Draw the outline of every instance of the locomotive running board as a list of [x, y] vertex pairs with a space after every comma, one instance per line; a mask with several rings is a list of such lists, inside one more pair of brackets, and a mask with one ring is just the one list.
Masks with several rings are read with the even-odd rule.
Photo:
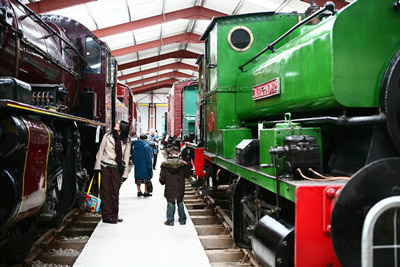
[[91, 120], [84, 118], [76, 116], [49, 110], [22, 103], [11, 100], [4, 99], [0, 99], [0, 109], [8, 109], [23, 110], [29, 113], [48, 116], [55, 117], [63, 119], [75, 121], [86, 124], [86, 125], [91, 126], [101, 126], [105, 128], [106, 124], [98, 121]]

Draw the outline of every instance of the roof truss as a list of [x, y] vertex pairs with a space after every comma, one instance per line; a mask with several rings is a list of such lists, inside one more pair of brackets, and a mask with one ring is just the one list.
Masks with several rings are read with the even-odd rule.
[[142, 79], [132, 82], [127, 83], [126, 85], [131, 86], [129, 87], [139, 85], [144, 83], [161, 79], [168, 78], [172, 79], [173, 78], [190, 78], [193, 76], [188, 74], [187, 74], [176, 71], [172, 71], [174, 72], [169, 72], [164, 74], [153, 76], [148, 78]]
[[195, 71], [199, 69], [195, 66], [194, 66], [180, 62], [175, 62], [177, 63], [173, 63], [145, 70], [124, 75], [118, 76], [119, 80], [125, 80], [146, 75], [153, 73], [170, 69], [177, 70], [181, 69], [185, 69]]
[[[335, 6], [336, 9], [340, 9], [348, 5], [350, 3], [343, 1], [345, 0], [331, 0], [329, 1], [334, 2]], [[315, 4], [321, 7], [323, 7], [327, 1], [328, 0], [314, 0]], [[300, 0], [304, 2], [310, 3], [311, 0]]]
[[101, 29], [94, 31], [97, 36], [101, 38], [107, 36], [134, 30], [163, 23], [172, 21], [180, 19], [186, 19], [207, 20], [211, 19], [215, 16], [216, 17], [223, 16], [227, 15], [227, 14], [205, 8], [198, 6], [162, 14], [155, 16], [126, 23], [121, 24]]
[[162, 88], [168, 87], [172, 87], [173, 83], [178, 81], [177, 79], [173, 78], [170, 79], [161, 81], [160, 81], [150, 84], [138, 87], [132, 88], [131, 89], [134, 94], [146, 93], [147, 92]]
[[67, 0], [69, 1], [61, 0], [40, 0], [42, 1], [29, 3], [28, 2], [27, 6], [36, 13], [40, 14], [43, 13], [49, 12], [60, 9], [67, 8], [72, 6], [84, 4], [97, 1], [98, 0]]
[[197, 59], [200, 54], [185, 50], [179, 50], [177, 51], [168, 53], [140, 60], [119, 65], [117, 70], [125, 70], [131, 68], [136, 67], [147, 64], [152, 63], [171, 58], [178, 58]]
[[200, 40], [199, 40], [201, 36], [193, 33], [187, 33], [180, 34], [152, 41], [118, 49], [112, 51], [112, 55], [116, 57], [148, 49], [158, 47], [162, 47], [160, 46], [176, 43], [200, 43]]

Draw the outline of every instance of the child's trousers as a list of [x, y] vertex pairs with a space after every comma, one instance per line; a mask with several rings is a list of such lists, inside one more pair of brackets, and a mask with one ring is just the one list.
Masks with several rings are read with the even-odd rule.
[[[167, 210], [166, 214], [167, 218], [167, 223], [173, 225], [174, 221], [175, 209], [175, 201], [173, 202], [167, 200]], [[183, 201], [178, 201], [177, 204], [178, 207], [179, 223], [182, 225], [186, 223], [186, 217], [187, 219], [184, 209], [184, 205]]]

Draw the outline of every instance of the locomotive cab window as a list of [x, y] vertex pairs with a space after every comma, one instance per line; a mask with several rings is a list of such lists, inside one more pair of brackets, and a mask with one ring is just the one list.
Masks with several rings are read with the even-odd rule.
[[100, 73], [101, 71], [101, 48], [99, 44], [94, 41], [91, 37], [87, 37], [86, 40], [86, 69], [87, 73]]
[[243, 52], [249, 50], [254, 40], [252, 32], [247, 27], [243, 26], [237, 26], [233, 28], [229, 31], [228, 38], [228, 42], [232, 49], [239, 52]]

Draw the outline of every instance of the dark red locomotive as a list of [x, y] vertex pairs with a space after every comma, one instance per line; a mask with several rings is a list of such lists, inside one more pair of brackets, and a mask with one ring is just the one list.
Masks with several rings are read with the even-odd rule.
[[86, 182], [92, 173], [98, 143], [104, 130], [109, 129], [115, 121], [116, 103], [116, 63], [107, 46], [83, 25], [69, 18], [58, 16], [38, 16], [18, 0], [0, 0], [0, 263], [13, 263], [22, 260], [29, 251], [37, 225], [55, 225], [77, 203], [82, 200]]

